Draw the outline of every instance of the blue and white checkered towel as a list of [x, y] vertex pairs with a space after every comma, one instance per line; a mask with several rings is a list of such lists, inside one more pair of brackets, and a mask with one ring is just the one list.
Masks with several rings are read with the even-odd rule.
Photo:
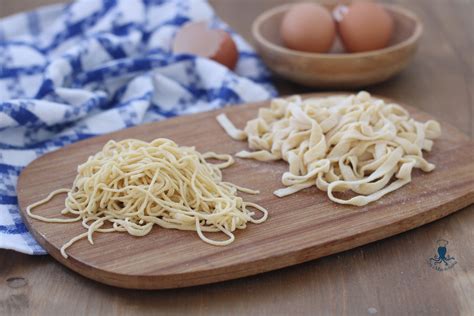
[[[0, 248], [12, 249], [29, 254], [44, 254], [45, 252], [29, 234], [19, 215], [16, 193], [17, 178], [21, 170], [36, 157], [81, 139], [147, 122], [160, 120], [178, 115], [209, 110], [232, 104], [267, 99], [274, 95], [274, 90], [268, 82], [268, 74], [250, 46], [216, 17], [208, 3], [202, 0], [82, 0], [71, 4], [49, 6], [33, 12], [11, 16], [0, 21]], [[207, 20], [214, 26], [231, 32], [240, 52], [240, 58], [234, 73], [212, 61], [187, 55], [174, 55], [170, 50], [173, 37], [179, 26], [191, 20]]]

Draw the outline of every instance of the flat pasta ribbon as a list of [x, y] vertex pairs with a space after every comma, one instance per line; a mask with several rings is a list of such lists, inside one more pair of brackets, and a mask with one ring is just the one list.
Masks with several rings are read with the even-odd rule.
[[[326, 192], [331, 200], [338, 203], [362, 206], [374, 201], [410, 182], [413, 168], [419, 168], [426, 172], [431, 171], [436, 167], [423, 158], [423, 151], [430, 151], [433, 145], [433, 140], [441, 136], [441, 129], [438, 122], [431, 120], [424, 123], [414, 120], [404, 108], [396, 104], [372, 97], [369, 93], [363, 91], [355, 95], [304, 99], [296, 95], [286, 99], [273, 99], [269, 108], [259, 108], [258, 117], [247, 122], [244, 130], [238, 130], [223, 113], [216, 118], [228, 135], [237, 140], [247, 140], [249, 147], [252, 151], [240, 151], [235, 156], [242, 158], [249, 158], [262, 161], [286, 160], [290, 169], [282, 175], [282, 184], [287, 186], [274, 192], [279, 197], [287, 196], [314, 185]], [[353, 191], [357, 195], [346, 200], [336, 197], [334, 192]]]

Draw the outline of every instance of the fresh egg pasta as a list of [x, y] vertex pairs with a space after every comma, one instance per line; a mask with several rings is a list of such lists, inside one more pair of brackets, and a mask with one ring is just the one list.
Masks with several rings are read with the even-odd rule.
[[[221, 155], [211, 152], [201, 154], [192, 147], [181, 147], [169, 139], [160, 138], [149, 143], [132, 139], [120, 141], [109, 141], [100, 152], [92, 156], [83, 164], [78, 167], [78, 174], [74, 181], [72, 189], [60, 189], [53, 192], [46, 198], [27, 207], [26, 212], [31, 217], [45, 222], [64, 223], [81, 221], [86, 231], [63, 245], [60, 252], [67, 259], [66, 249], [79, 239], [87, 238], [93, 244], [93, 233], [126, 232], [134, 236], [146, 236], [155, 225], [165, 228], [196, 231], [203, 241], [213, 245], [227, 245], [234, 241], [235, 237], [233, 233], [236, 229], [245, 229], [248, 222], [261, 223], [267, 219], [267, 210], [258, 204], [247, 202], [236, 195], [237, 191], [255, 194], [259, 192], [222, 181], [221, 170], [233, 164], [234, 160], [231, 155]], [[48, 218], [32, 213], [32, 209], [47, 202], [54, 196], [61, 193], [68, 193], [61, 214], [74, 216], [70, 218]], [[206, 237], [204, 232], [223, 232], [228, 238], [224, 240], [216, 240]], [[221, 160], [222, 162], [214, 164], [207, 161], [208, 159]], [[261, 212], [262, 216], [256, 216], [256, 211]]]
[[[237, 157], [268, 161], [284, 159], [289, 165], [289, 170], [282, 175], [282, 183], [285, 187], [274, 192], [279, 197], [286, 196], [315, 185], [321, 190], [326, 191], [331, 200], [338, 203], [362, 206], [374, 201], [410, 182], [413, 168], [419, 168], [428, 173], [436, 167], [423, 158], [423, 151], [430, 151], [433, 145], [433, 140], [441, 136], [441, 129], [438, 122], [431, 120], [424, 123], [414, 120], [405, 109], [396, 104], [372, 97], [369, 93], [362, 91], [356, 95], [306, 99], [296, 96], [285, 99], [273, 99], [269, 108], [260, 108], [257, 118], [247, 122], [244, 130], [238, 130], [223, 113], [216, 118], [229, 136], [237, 140], [247, 140], [251, 151], [243, 151], [236, 153]], [[336, 197], [334, 192], [353, 191], [355, 196], [345, 199]]]

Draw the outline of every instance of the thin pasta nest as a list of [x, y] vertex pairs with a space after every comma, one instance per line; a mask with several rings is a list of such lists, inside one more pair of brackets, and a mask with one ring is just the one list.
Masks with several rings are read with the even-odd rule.
[[[297, 95], [286, 99], [273, 99], [269, 108], [259, 108], [258, 118], [248, 121], [244, 130], [237, 129], [224, 114], [218, 115], [217, 120], [231, 137], [238, 140], [247, 140], [251, 151], [241, 151], [235, 156], [243, 158], [250, 158], [262, 161], [285, 160], [289, 165], [289, 171], [282, 174], [282, 182], [286, 187], [274, 192], [279, 198], [315, 185], [321, 190], [326, 191], [331, 200], [338, 203], [362, 206], [374, 201], [410, 182], [412, 170], [417, 167], [426, 172], [431, 171], [436, 167], [423, 158], [423, 151], [430, 151], [433, 145], [433, 140], [441, 136], [441, 129], [438, 122], [431, 120], [424, 123], [414, 120], [405, 109], [396, 104], [372, 97], [369, 93], [362, 91], [356, 95], [303, 99]], [[347, 199], [335, 197], [334, 192], [352, 191], [357, 196]]]
[[[87, 162], [78, 167], [78, 174], [74, 181], [72, 189], [61, 189], [51, 193], [47, 198], [29, 206], [27, 210], [28, 215], [39, 220], [59, 223], [81, 221], [87, 231], [71, 240], [61, 248], [62, 255], [67, 258], [66, 249], [76, 241], [86, 237], [93, 244], [93, 232], [126, 232], [134, 236], [143, 236], [148, 234], [154, 225], [174, 229], [196, 231], [201, 239], [213, 245], [226, 245], [234, 241], [234, 230], [246, 228], [247, 222], [260, 223], [267, 219], [267, 210], [257, 204], [245, 201], [235, 193], [239, 190], [253, 195], [259, 192], [222, 181], [221, 170], [233, 164], [234, 160], [230, 155], [221, 155], [211, 152], [201, 154], [192, 147], [180, 147], [171, 140], [162, 138], [149, 143], [132, 139], [120, 141], [109, 141], [100, 152], [88, 158]], [[60, 212], [65, 215], [73, 215], [75, 218], [50, 219], [31, 213], [31, 209], [48, 201], [55, 195], [68, 192], [64, 209]], [[205, 236], [203, 232], [222, 232], [229, 237], [225, 240], [214, 240]], [[222, 160], [218, 164], [208, 163], [208, 159]], [[263, 215], [256, 219], [254, 210], [260, 211]]]

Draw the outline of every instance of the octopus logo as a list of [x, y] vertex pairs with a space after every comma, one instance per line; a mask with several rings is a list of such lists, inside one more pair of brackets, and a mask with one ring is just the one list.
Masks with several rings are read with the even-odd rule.
[[436, 248], [437, 253], [432, 257], [429, 259], [429, 263], [432, 268], [438, 271], [444, 271], [450, 269], [455, 265], [457, 264], [457, 262], [455, 258], [450, 256], [447, 252], [447, 246], [449, 242], [447, 240], [441, 239], [437, 241], [437, 250]]

